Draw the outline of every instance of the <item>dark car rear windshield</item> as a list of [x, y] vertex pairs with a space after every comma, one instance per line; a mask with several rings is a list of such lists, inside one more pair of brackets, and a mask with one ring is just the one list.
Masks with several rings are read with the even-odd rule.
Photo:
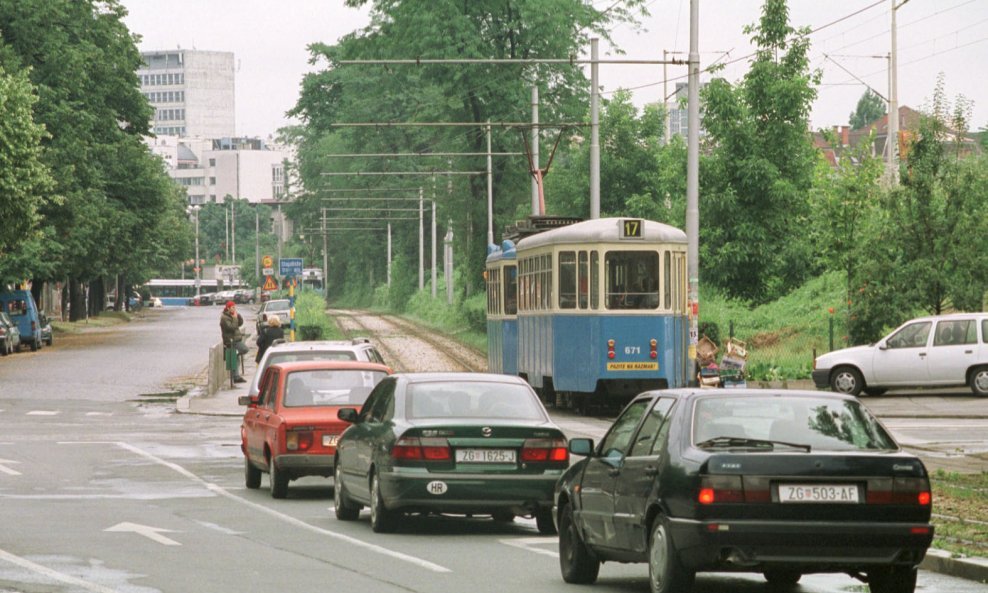
[[894, 441], [869, 412], [857, 402], [843, 399], [775, 396], [748, 396], [735, 397], [712, 397], [700, 399], [695, 403], [693, 421], [693, 443], [697, 445], [723, 438], [750, 439], [807, 445], [813, 450], [894, 450], [898, 448]]
[[410, 386], [406, 396], [406, 413], [409, 418], [468, 418], [491, 419], [546, 420], [545, 415], [534, 394], [527, 386], [501, 383], [469, 382], [454, 383], [448, 382], [435, 382], [431, 383], [417, 383]]
[[288, 375], [285, 388], [284, 405], [288, 407], [362, 405], [376, 384], [386, 376], [386, 372], [354, 369], [295, 371]]

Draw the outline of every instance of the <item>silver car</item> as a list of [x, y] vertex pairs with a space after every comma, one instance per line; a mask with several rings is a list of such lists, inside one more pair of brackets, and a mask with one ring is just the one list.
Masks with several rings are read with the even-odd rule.
[[288, 299], [277, 299], [264, 302], [259, 308], [256, 319], [256, 325], [257, 335], [260, 335], [262, 328], [266, 326], [268, 321], [272, 316], [276, 316], [280, 317], [282, 327], [288, 329], [290, 322], [290, 307], [291, 301]]
[[248, 395], [253, 396], [259, 394], [259, 382], [266, 368], [272, 364], [297, 361], [322, 360], [354, 361], [371, 362], [382, 364], [387, 364], [368, 338], [354, 338], [350, 340], [328, 341], [276, 342], [266, 350], [256, 369], [255, 373], [250, 383]]

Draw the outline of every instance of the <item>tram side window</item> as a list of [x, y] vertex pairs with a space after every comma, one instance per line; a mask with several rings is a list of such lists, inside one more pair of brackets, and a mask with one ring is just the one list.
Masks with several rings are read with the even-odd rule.
[[558, 260], [559, 278], [559, 307], [562, 309], [575, 309], [577, 305], [577, 283], [576, 254], [572, 251], [559, 252]]
[[588, 255], [586, 251], [580, 251], [578, 257], [578, 304], [580, 309], [587, 309], [588, 305]]
[[605, 255], [606, 279], [605, 295], [607, 309], [655, 309], [658, 305], [659, 254], [655, 251], [608, 251]]
[[599, 276], [599, 256], [597, 251], [592, 251], [590, 254], [590, 271], [591, 301], [591, 308], [595, 310], [599, 309], [600, 305]]
[[663, 275], [664, 285], [664, 307], [669, 310], [672, 306], [672, 290], [675, 280], [672, 273], [672, 267], [671, 263], [672, 255], [671, 251], [664, 251], [664, 271]]
[[516, 315], [518, 308], [518, 285], [517, 270], [516, 266], [512, 265], [503, 267], [504, 273], [503, 281], [504, 291], [504, 313], [507, 315]]

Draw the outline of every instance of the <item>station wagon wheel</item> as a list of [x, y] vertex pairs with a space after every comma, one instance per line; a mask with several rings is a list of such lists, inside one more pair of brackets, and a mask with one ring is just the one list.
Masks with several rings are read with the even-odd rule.
[[256, 467], [250, 462], [249, 458], [245, 456], [244, 460], [245, 462], [245, 486], [249, 489], [256, 489], [260, 487], [261, 483], [261, 470]]
[[374, 470], [371, 480], [371, 502], [370, 506], [371, 514], [371, 526], [373, 531], [377, 533], [386, 533], [394, 530], [395, 513], [385, 508], [380, 487], [380, 480], [377, 471]]
[[780, 587], [791, 587], [796, 585], [801, 578], [802, 574], [798, 571], [782, 569], [770, 570], [765, 571], [763, 576], [769, 584]]
[[974, 369], [971, 375], [970, 385], [973, 393], [979, 396], [988, 396], [988, 366], [982, 366]]
[[273, 454], [269, 460], [269, 485], [272, 498], [279, 499], [286, 498], [288, 486], [289, 481], [288, 476], [278, 470], [274, 460]]
[[547, 508], [538, 510], [535, 514], [536, 522], [539, 533], [545, 535], [554, 535], [557, 533], [555, 524], [554, 523], [551, 509]]
[[916, 584], [918, 571], [916, 568], [902, 567], [888, 567], [890, 568], [881, 569], [874, 571], [868, 573], [868, 582], [871, 593], [914, 593]]
[[833, 391], [850, 395], [857, 396], [862, 390], [864, 386], [864, 381], [859, 371], [852, 367], [840, 367], [831, 374], [830, 384]]
[[591, 584], [596, 581], [599, 573], [600, 563], [596, 557], [587, 547], [582, 540], [574, 520], [572, 508], [567, 504], [562, 507], [560, 515], [559, 550], [560, 565], [562, 576], [565, 582], [573, 584]]
[[342, 479], [342, 471], [339, 464], [339, 460], [335, 462], [334, 477], [334, 510], [337, 520], [350, 521], [357, 519], [359, 515], [360, 506], [353, 502], [347, 494]]
[[682, 591], [688, 591], [692, 588], [694, 573], [683, 568], [677, 556], [667, 522], [663, 516], [655, 519], [652, 529], [649, 548], [649, 575], [650, 589], [652, 593], [674, 593]]

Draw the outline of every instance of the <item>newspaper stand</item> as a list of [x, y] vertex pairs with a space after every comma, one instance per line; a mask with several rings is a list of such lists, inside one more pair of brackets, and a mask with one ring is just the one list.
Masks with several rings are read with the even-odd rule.
[[725, 353], [721, 360], [719, 367], [719, 377], [721, 386], [725, 388], [746, 388], [745, 369], [747, 358], [747, 353], [746, 344], [742, 341], [733, 338], [728, 340], [725, 349]]

